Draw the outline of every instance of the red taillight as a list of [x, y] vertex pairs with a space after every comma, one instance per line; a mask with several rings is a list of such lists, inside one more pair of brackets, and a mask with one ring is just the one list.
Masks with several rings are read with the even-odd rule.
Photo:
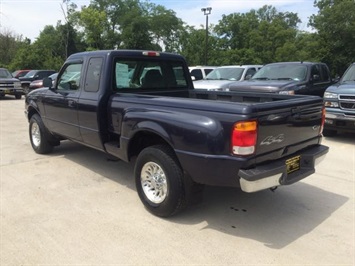
[[254, 153], [257, 139], [257, 122], [255, 121], [243, 121], [235, 124], [234, 125], [231, 138], [231, 145], [232, 153], [236, 155], [249, 155]]
[[160, 53], [159, 52], [149, 51], [144, 51], [142, 54], [146, 56], [160, 56]]
[[322, 112], [322, 117], [321, 121], [320, 134], [322, 134], [325, 122], [326, 112], [326, 110], [324, 106], [323, 105]]

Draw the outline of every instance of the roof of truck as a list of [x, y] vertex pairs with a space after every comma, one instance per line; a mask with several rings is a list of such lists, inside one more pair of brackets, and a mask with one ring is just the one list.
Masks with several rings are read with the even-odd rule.
[[73, 54], [68, 57], [69, 61], [70, 59], [81, 58], [87, 56], [93, 56], [97, 55], [102, 56], [107, 56], [110, 54], [116, 55], [120, 55], [124, 54], [128, 56], [138, 56], [140, 55], [149, 57], [150, 56], [163, 57], [178, 58], [182, 58], [184, 57], [178, 54], [157, 51], [145, 50], [136, 50], [124, 49], [120, 49], [118, 50], [101, 50], [91, 51], [81, 52]]

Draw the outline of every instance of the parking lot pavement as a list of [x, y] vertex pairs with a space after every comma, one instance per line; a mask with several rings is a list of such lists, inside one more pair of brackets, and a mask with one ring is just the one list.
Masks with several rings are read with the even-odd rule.
[[274, 192], [266, 191], [251, 194], [243, 193], [239, 189], [207, 187], [204, 192], [202, 201], [198, 201], [184, 212], [169, 219], [157, 218], [145, 210], [136, 193], [134, 185], [132, 165], [107, 159], [103, 153], [66, 141], [50, 155], [39, 155], [33, 152], [28, 137], [28, 123], [24, 116], [24, 100], [15, 100], [10, 97], [0, 100], [0, 175], [1, 195], [0, 210], [1, 220], [0, 265], [29, 265], [40, 264], [63, 265], [102, 265], [107, 264], [128, 265], [245, 265], [354, 265], [354, 247], [355, 136], [345, 134], [323, 141], [331, 148], [326, 159], [317, 169], [317, 173], [294, 185], [280, 188]]

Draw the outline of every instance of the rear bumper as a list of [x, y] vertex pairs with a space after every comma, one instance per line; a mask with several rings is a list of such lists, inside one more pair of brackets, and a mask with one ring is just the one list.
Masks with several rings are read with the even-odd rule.
[[[281, 159], [246, 170], [239, 170], [238, 175], [241, 189], [245, 192], [254, 192], [282, 185], [288, 185], [296, 182], [314, 173], [315, 171], [315, 166], [322, 161], [330, 148], [320, 145], [315, 147], [307, 149], [299, 153], [289, 157]], [[287, 173], [286, 160], [300, 155], [300, 160], [299, 169], [291, 173]]]

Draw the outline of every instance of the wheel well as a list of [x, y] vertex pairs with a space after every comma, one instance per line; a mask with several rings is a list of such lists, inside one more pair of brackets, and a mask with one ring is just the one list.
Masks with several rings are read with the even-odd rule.
[[27, 116], [29, 121], [31, 118], [34, 114], [38, 114], [38, 113], [34, 108], [30, 108], [28, 112], [28, 115]]
[[170, 147], [172, 148], [170, 144], [164, 139], [160, 136], [154, 133], [145, 131], [144, 132], [140, 132], [138, 133], [131, 139], [128, 150], [128, 158], [130, 159], [133, 157], [137, 156], [144, 148], [155, 145], [161, 144], [165, 144]]

